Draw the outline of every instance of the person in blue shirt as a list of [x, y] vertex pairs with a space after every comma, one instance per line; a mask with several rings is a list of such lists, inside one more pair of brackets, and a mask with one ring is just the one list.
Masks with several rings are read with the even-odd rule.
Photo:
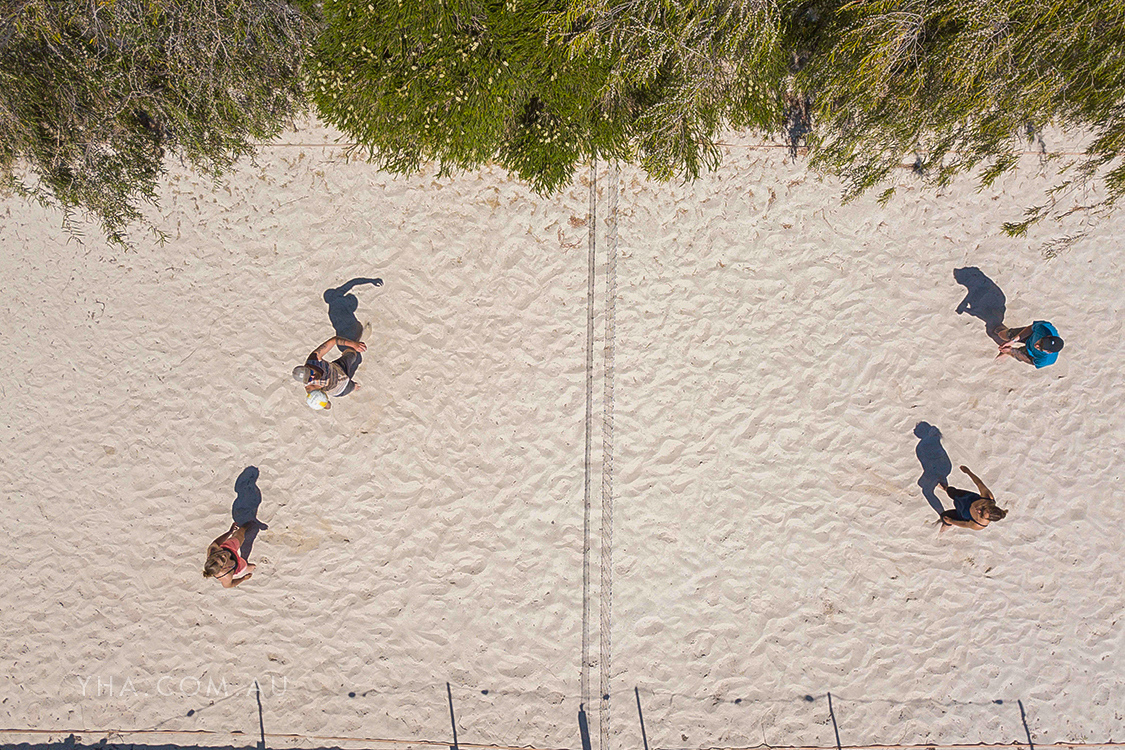
[[[1036, 321], [1024, 328], [1008, 328], [1002, 325], [997, 328], [995, 333], [1004, 343], [1000, 344], [998, 358], [1008, 355], [1020, 361], [1032, 364], [1037, 368], [1042, 368], [1055, 363], [1064, 344], [1063, 340], [1059, 337], [1057, 329], [1050, 323], [1045, 321]], [[1015, 348], [1017, 344], [1023, 344], [1023, 348]]]

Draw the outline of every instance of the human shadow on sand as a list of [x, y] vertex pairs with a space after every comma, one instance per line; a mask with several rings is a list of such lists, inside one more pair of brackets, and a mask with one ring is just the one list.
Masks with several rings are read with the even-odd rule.
[[[380, 288], [383, 284], [382, 278], [367, 278], [357, 277], [336, 288], [330, 288], [324, 292], [323, 297], [328, 306], [328, 314], [336, 336], [357, 341], [361, 340], [364, 333], [363, 326], [355, 315], [359, 304], [358, 298], [350, 291], [358, 286], [369, 285]], [[346, 356], [343, 365], [350, 379], [355, 373], [362, 361], [362, 356], [356, 352], [350, 356]], [[354, 383], [350, 383], [339, 396], [346, 396], [354, 390]]]
[[1006, 298], [1002, 290], [977, 267], [965, 267], [953, 270], [953, 275], [956, 282], [966, 288], [966, 296], [955, 310], [959, 314], [967, 313], [981, 320], [985, 325], [986, 332], [998, 345], [1005, 342], [996, 335], [996, 330], [1002, 325], [1006, 310]]
[[247, 531], [239, 552], [243, 559], [247, 559], [251, 552], [254, 541], [259, 531], [269, 527], [257, 520], [257, 515], [262, 497], [256, 483], [259, 476], [259, 469], [254, 466], [248, 466], [240, 474], [235, 483], [236, 497], [232, 506], [232, 520], [239, 525], [250, 523], [251, 527]]
[[323, 298], [328, 307], [329, 318], [337, 336], [358, 341], [363, 334], [363, 327], [355, 315], [359, 303], [357, 297], [349, 292], [356, 287], [369, 284], [376, 287], [380, 287], [384, 284], [381, 278], [355, 278], [336, 288], [330, 288], [324, 292]]
[[936, 495], [936, 488], [942, 483], [947, 481], [952, 469], [951, 461], [941, 443], [941, 431], [936, 427], [924, 421], [918, 423], [914, 429], [914, 435], [920, 439], [916, 447], [916, 455], [924, 470], [917, 483], [929, 504], [939, 515], [945, 511], [943, 505]]

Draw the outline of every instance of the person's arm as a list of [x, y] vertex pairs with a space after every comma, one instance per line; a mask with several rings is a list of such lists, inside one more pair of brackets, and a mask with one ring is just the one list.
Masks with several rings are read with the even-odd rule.
[[1017, 344], [1024, 343], [1026, 339], [1030, 337], [1034, 324], [1018, 329], [1002, 328], [998, 329], [997, 334], [1003, 341], [1000, 345], [1000, 349], [1001, 355], [1007, 353]]
[[1034, 364], [1034, 362], [1024, 349], [1011, 349], [1008, 353], [1014, 358], [1022, 362], [1029, 364]]
[[221, 544], [231, 538], [235, 533], [238, 528], [236, 524], [232, 524], [231, 529], [217, 537], [209, 546], [208, 551], [209, 555], [213, 550], [218, 548]]
[[310, 358], [323, 359], [332, 348], [338, 342], [338, 337], [332, 337], [316, 348], [310, 356]]
[[355, 341], [341, 337], [337, 337], [336, 342], [337, 346], [343, 348], [349, 348], [361, 353], [365, 352], [367, 348], [363, 342]]
[[252, 573], [246, 573], [245, 575], [235, 580], [232, 575], [222, 578], [222, 585], [226, 588], [231, 588], [239, 585], [252, 577]]
[[973, 473], [967, 466], [963, 465], [959, 467], [963, 472], [969, 476], [976, 486], [980, 495], [984, 498], [991, 499], [995, 499], [993, 495], [989, 489], [978, 476]]
[[353, 349], [359, 352], [365, 352], [367, 347], [364, 343], [336, 336], [331, 338], [326, 341], [315, 350], [312, 355], [319, 359], [323, 359], [332, 348], [334, 346]]
[[251, 524], [246, 524], [240, 527], [236, 522], [232, 522], [231, 528], [226, 532], [215, 539], [208, 548], [208, 554], [218, 548], [221, 544], [229, 539], [237, 537], [240, 544], [244, 541], [245, 531]]

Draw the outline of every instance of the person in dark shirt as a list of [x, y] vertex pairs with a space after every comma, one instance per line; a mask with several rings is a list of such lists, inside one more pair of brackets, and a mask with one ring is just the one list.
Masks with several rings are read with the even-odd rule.
[[[292, 372], [293, 378], [304, 385], [307, 395], [319, 390], [326, 396], [338, 396], [344, 393], [350, 383], [354, 383], [354, 387], [359, 388], [359, 383], [353, 381], [360, 354], [366, 351], [367, 347], [363, 342], [336, 336], [327, 340], [310, 354], [304, 365], [296, 367]], [[343, 355], [334, 361], [325, 360], [332, 347], [338, 348]], [[330, 403], [325, 397], [322, 408], [332, 408]]]
[[942, 480], [939, 484], [954, 503], [955, 508], [943, 512], [941, 518], [943, 531], [951, 525], [973, 530], [981, 530], [994, 521], [1001, 520], [1007, 515], [1007, 511], [998, 507], [991, 491], [967, 466], [961, 465], [960, 469], [969, 476], [977, 487], [977, 493], [952, 487]]

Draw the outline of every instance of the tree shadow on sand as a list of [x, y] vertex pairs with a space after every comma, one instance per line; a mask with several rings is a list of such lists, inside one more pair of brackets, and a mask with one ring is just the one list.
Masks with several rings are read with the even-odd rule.
[[256, 483], [259, 476], [259, 469], [254, 466], [247, 466], [235, 481], [236, 498], [232, 506], [232, 520], [239, 525], [250, 523], [251, 527], [247, 531], [239, 552], [244, 560], [249, 557], [255, 539], [259, 531], [268, 529], [267, 525], [260, 522], [257, 518], [258, 509], [262, 499], [261, 493]]
[[917, 483], [929, 504], [939, 515], [944, 512], [944, 506], [936, 495], [936, 488], [942, 483], [947, 481], [952, 469], [951, 461], [941, 443], [942, 434], [938, 428], [924, 421], [918, 423], [914, 429], [914, 435], [920, 439], [916, 447], [916, 455], [924, 470]]
[[996, 335], [996, 329], [1002, 325], [1006, 310], [1006, 298], [1002, 290], [977, 267], [965, 267], [953, 270], [953, 275], [956, 282], [966, 288], [966, 296], [955, 310], [959, 314], [967, 313], [981, 320], [985, 325], [986, 332], [998, 345], [1005, 342]]

